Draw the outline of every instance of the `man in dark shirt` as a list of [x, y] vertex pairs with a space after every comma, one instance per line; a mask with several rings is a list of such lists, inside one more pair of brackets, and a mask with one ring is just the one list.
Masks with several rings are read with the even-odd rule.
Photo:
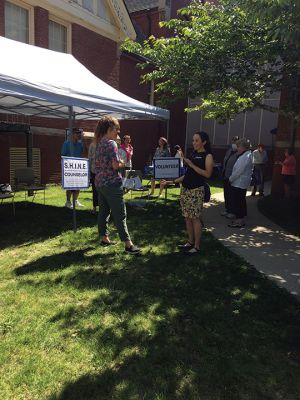
[[[81, 158], [83, 154], [83, 145], [81, 139], [82, 129], [73, 128], [70, 138], [65, 141], [62, 146], [61, 155], [67, 157], [77, 157]], [[76, 207], [84, 207], [78, 200], [79, 190], [66, 190], [66, 200], [65, 207], [72, 209], [73, 205], [71, 201], [71, 196], [73, 193]]]

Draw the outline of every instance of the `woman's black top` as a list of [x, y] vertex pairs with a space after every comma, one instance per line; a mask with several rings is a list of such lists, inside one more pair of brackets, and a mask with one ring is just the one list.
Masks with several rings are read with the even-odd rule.
[[[182, 182], [182, 186], [185, 188], [190, 189], [198, 188], [199, 187], [204, 186], [205, 180], [203, 176], [198, 174], [194, 169], [188, 166], [184, 178]], [[194, 165], [195, 165], [201, 169], [206, 169], [205, 167], [205, 163], [206, 157], [208, 153], [206, 152], [198, 152], [194, 151], [191, 156], [190, 159]]]

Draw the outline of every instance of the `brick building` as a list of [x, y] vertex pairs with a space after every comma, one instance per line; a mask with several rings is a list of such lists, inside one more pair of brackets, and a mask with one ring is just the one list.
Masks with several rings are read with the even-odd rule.
[[[140, 72], [135, 65], [140, 61], [138, 57], [120, 52], [119, 45], [127, 37], [136, 38], [142, 40], [152, 34], [158, 36], [166, 34], [158, 25], [159, 21], [176, 17], [177, 9], [187, 5], [189, 0], [125, 0], [126, 7], [122, 0], [113, 0], [106, 2], [102, 0], [58, 0], [51, 2], [44, 0], [8, 0], [0, 2], [0, 35], [53, 50], [72, 53], [76, 58], [98, 77], [122, 92], [136, 99], [154, 105], [153, 85], [140, 84]], [[131, 133], [135, 150], [134, 157], [134, 167], [142, 168], [150, 158], [157, 144], [158, 136], [168, 136], [171, 148], [178, 143], [184, 148], [190, 148], [192, 135], [196, 130], [203, 129], [209, 133], [212, 141], [216, 161], [222, 161], [224, 152], [230, 142], [232, 136], [237, 135], [249, 138], [255, 147], [260, 142], [266, 145], [270, 155], [269, 176], [273, 175], [273, 192], [282, 191], [280, 168], [272, 166], [273, 152], [275, 159], [282, 159], [284, 149], [289, 145], [290, 129], [289, 122], [275, 114], [260, 110], [239, 115], [235, 120], [222, 125], [213, 120], [205, 120], [199, 112], [185, 113], [183, 108], [194, 103], [198, 100], [185, 99], [170, 106], [170, 119], [168, 131], [165, 123], [157, 121], [130, 121], [126, 120], [121, 122], [122, 134]], [[56, 181], [60, 175], [60, 149], [68, 122], [64, 120], [43, 119], [2, 115], [0, 120], [29, 124], [34, 135], [35, 161], [43, 182]], [[23, 132], [3, 134], [0, 130], [0, 146], [1, 158], [0, 181], [5, 182], [10, 180], [10, 171], [14, 165], [14, 157], [25, 157], [26, 138]], [[83, 122], [79, 124], [86, 131], [93, 132], [95, 123]], [[298, 129], [295, 145], [297, 159], [299, 160], [300, 134]], [[274, 106], [278, 105], [280, 98], [280, 93], [267, 101]], [[279, 127], [276, 136], [270, 134], [271, 129]], [[297, 182], [299, 188], [300, 173]], [[281, 96], [282, 103], [285, 96]]]
[[[0, 35], [11, 39], [57, 51], [70, 53], [96, 76], [112, 86], [128, 95], [144, 102], [149, 102], [150, 98], [148, 85], [139, 85], [139, 78], [135, 66], [135, 61], [129, 56], [121, 54], [119, 47], [126, 37], [135, 38], [135, 31], [128, 13], [127, 9], [122, 0], [114, 0], [106, 2], [102, 0], [58, 0], [50, 2], [45, 0], [8, 0], [0, 2]], [[26, 165], [26, 135], [24, 131], [29, 125], [33, 135], [33, 161], [36, 172], [43, 183], [59, 181], [60, 177], [60, 151], [65, 135], [65, 130], [68, 126], [68, 120], [11, 115], [2, 113], [0, 117], [1, 122], [13, 124], [5, 131], [6, 124], [0, 124], [0, 149], [1, 155], [0, 182], [9, 182], [12, 178], [14, 168]], [[123, 133], [129, 132], [133, 139], [136, 149], [135, 159], [136, 165], [142, 167], [146, 161], [159, 136], [166, 133], [166, 123], [158, 121], [122, 121], [121, 126]], [[84, 122], [75, 123], [83, 128], [85, 132], [93, 132], [96, 121]], [[21, 64], [27, 60], [20, 60]], [[89, 139], [85, 142], [88, 146]]]
[[[276, 113], [273, 113], [260, 109], [238, 115], [233, 121], [229, 121], [225, 124], [219, 124], [214, 120], [207, 120], [202, 117], [201, 112], [194, 112], [187, 114], [182, 111], [187, 105], [191, 106], [196, 105], [199, 99], [188, 99], [170, 107], [171, 108], [170, 131], [169, 135], [171, 143], [178, 142], [183, 148], [187, 149], [191, 147], [192, 136], [195, 131], [200, 130], [204, 130], [209, 133], [213, 148], [215, 160], [222, 162], [224, 153], [231, 141], [231, 138], [236, 135], [250, 139], [254, 148], [260, 143], [265, 144], [269, 157], [268, 173], [269, 178], [273, 177], [272, 191], [275, 193], [282, 192], [283, 188], [280, 171], [280, 167], [272, 165], [274, 160], [282, 160], [284, 151], [289, 145], [290, 131], [290, 122]], [[187, 6], [190, 2], [186, 0], [125, 0], [137, 33], [137, 40], [142, 40], [151, 35], [158, 37], [165, 36], [166, 32], [158, 27], [159, 20], [167, 20], [171, 18], [176, 18], [178, 9]], [[296, 188], [299, 189], [300, 185], [300, 131], [298, 128], [296, 136], [295, 149], [296, 157], [299, 161]], [[274, 107], [278, 107], [279, 103], [284, 104], [284, 94], [277, 93], [265, 100], [267, 104]], [[277, 135], [271, 134], [276, 127], [277, 129]]]

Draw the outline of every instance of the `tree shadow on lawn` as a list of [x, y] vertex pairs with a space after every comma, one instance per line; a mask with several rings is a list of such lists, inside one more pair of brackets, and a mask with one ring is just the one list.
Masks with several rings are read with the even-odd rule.
[[32, 274], [43, 272], [45, 273], [53, 271], [60, 271], [68, 268], [74, 265], [82, 265], [86, 263], [90, 265], [99, 264], [99, 260], [104, 259], [113, 259], [116, 254], [114, 253], [103, 254], [99, 254], [92, 256], [86, 256], [87, 252], [93, 249], [91, 246], [86, 248], [77, 250], [71, 250], [57, 254], [42, 257], [35, 261], [28, 263], [14, 269], [14, 271], [17, 276]]
[[[73, 231], [73, 211], [65, 208], [27, 202], [19, 202], [17, 205], [18, 209], [15, 219], [8, 211], [9, 204], [3, 204], [0, 208], [0, 217], [2, 225], [5, 229], [0, 230], [0, 250], [13, 246], [28, 245], [46, 240], [59, 235], [67, 231]], [[144, 226], [151, 222], [151, 219], [156, 218], [160, 219], [165, 215], [171, 215], [178, 212], [172, 209], [172, 203], [169, 208], [166, 205], [149, 203], [147, 210], [138, 210], [127, 206], [128, 224], [130, 231], [133, 235], [139, 236]], [[97, 216], [91, 214], [88, 210], [76, 209], [77, 225], [77, 230], [87, 227], [97, 227]], [[145, 217], [146, 214], [146, 219], [142, 220]]]
[[[291, 365], [287, 355], [291, 348], [298, 344], [300, 319], [299, 304], [294, 297], [268, 280], [206, 236], [201, 257], [189, 258], [178, 253], [157, 255], [149, 253], [134, 259], [124, 255], [122, 266], [115, 268], [110, 259], [86, 255], [85, 260], [88, 268], [72, 270], [68, 274], [56, 279], [68, 286], [76, 287], [82, 291], [94, 289], [100, 293], [88, 304], [67, 306], [66, 310], [54, 315], [51, 319], [67, 336], [75, 326], [81, 341], [94, 353], [90, 367], [94, 372], [82, 376], [74, 382], [67, 383], [60, 394], [51, 396], [50, 400], [139, 399], [183, 399], [187, 400], [212, 399], [298, 399], [300, 393], [299, 366]], [[62, 260], [55, 258], [56, 263], [64, 262], [66, 254], [61, 254]], [[78, 252], [78, 262], [82, 261], [83, 254]], [[53, 264], [50, 257], [43, 264]]]
[[[9, 213], [5, 204], [0, 207], [0, 212], [1, 222], [5, 228], [0, 231], [0, 250], [10, 246], [16, 246], [28, 243], [41, 241], [58, 235], [66, 231], [73, 229], [73, 220], [72, 211], [63, 207], [59, 207], [27, 202], [18, 202], [16, 206], [17, 207], [16, 216], [14, 217]], [[77, 224], [78, 228], [96, 225], [96, 219], [87, 210], [77, 210]]]

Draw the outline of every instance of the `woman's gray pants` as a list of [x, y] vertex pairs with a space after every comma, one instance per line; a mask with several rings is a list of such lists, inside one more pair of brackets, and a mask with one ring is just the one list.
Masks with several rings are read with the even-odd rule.
[[98, 192], [98, 202], [99, 206], [98, 223], [98, 229], [100, 238], [103, 236], [108, 236], [108, 224], [109, 218], [111, 213], [120, 238], [123, 242], [131, 239], [128, 230], [126, 220], [126, 212], [125, 203], [123, 197], [123, 191], [120, 185], [115, 186], [104, 186], [97, 188]]

